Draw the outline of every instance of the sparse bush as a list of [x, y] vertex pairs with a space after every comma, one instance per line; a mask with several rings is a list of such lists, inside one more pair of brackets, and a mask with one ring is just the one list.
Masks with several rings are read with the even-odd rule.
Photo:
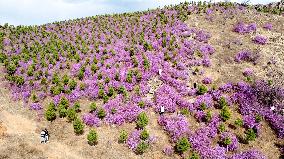
[[127, 73], [126, 82], [131, 83], [132, 83], [132, 75], [133, 77], [132, 71], [130, 71]]
[[76, 88], [77, 84], [77, 82], [73, 79], [74, 80], [69, 80], [69, 86], [70, 90], [74, 90]]
[[137, 82], [140, 82], [142, 79], [142, 73], [140, 71], [136, 74], [136, 78]]
[[10, 76], [11, 75], [15, 73], [17, 68], [15, 64], [11, 62], [11, 64], [10, 62], [8, 66], [7, 67], [7, 72]]
[[51, 95], [59, 95], [61, 92], [61, 87], [57, 86], [53, 86], [50, 88], [50, 92], [53, 94]]
[[47, 109], [56, 111], [56, 108], [54, 103], [53, 102], [49, 103], [49, 104]]
[[235, 125], [238, 126], [242, 127], [243, 125], [243, 120], [239, 118], [235, 120]]
[[84, 129], [84, 126], [82, 122], [79, 118], [77, 118], [73, 121], [73, 125], [74, 131], [76, 134], [82, 134]]
[[221, 142], [223, 145], [227, 146], [231, 144], [232, 142], [230, 138], [228, 137], [224, 138]]
[[198, 89], [197, 92], [199, 95], [203, 95], [203, 94], [207, 93], [208, 90], [206, 86], [202, 84], [200, 85], [198, 85]]
[[69, 103], [68, 99], [65, 98], [67, 97], [62, 97], [59, 104], [63, 105], [66, 109], [67, 108], [69, 107]]
[[82, 69], [81, 68], [78, 74], [79, 81], [80, 79], [81, 81], [84, 77], [84, 70]]
[[190, 159], [200, 159], [200, 157], [198, 153], [194, 152], [193, 152], [191, 156], [187, 158]]
[[143, 128], [148, 124], [149, 120], [145, 112], [143, 112], [138, 115], [136, 123], [137, 127], [142, 128]]
[[[52, 83], [54, 84], [58, 84], [60, 81], [59, 77], [57, 73], [55, 73], [52, 78]], [[33, 72], [33, 71], [32, 70], [32, 72]]]
[[258, 113], [255, 117], [255, 120], [258, 124], [261, 120], [262, 122], [262, 116], [259, 114]]
[[135, 51], [134, 48], [130, 48], [129, 50], [130, 54], [131, 57], [135, 55]]
[[41, 80], [41, 84], [44, 85], [48, 84], [47, 83], [47, 79], [46, 78], [42, 78]]
[[140, 93], [140, 87], [141, 86], [137, 85], [134, 87], [134, 91], [136, 95], [139, 95]]
[[177, 141], [176, 146], [176, 151], [179, 153], [183, 153], [188, 150], [191, 146], [191, 145], [187, 138], [183, 137]]
[[253, 80], [252, 77], [246, 77], [245, 80], [246, 81], [250, 83], [254, 81]]
[[227, 121], [229, 118], [230, 120], [231, 114], [230, 109], [226, 106], [222, 108], [221, 111], [220, 115], [222, 119], [222, 120]]
[[143, 140], [145, 140], [149, 138], [149, 134], [145, 128], [144, 130], [142, 130], [140, 134], [140, 138]]
[[121, 94], [123, 94], [123, 96], [127, 96], [127, 92], [125, 87], [124, 86], [120, 86], [118, 89], [118, 93]]
[[272, 86], [273, 82], [270, 78], [268, 81], [268, 85], [271, 86]]
[[31, 65], [29, 68], [28, 66], [27, 75], [29, 76], [33, 76], [35, 70], [34, 69]]
[[124, 93], [122, 92], [126, 91], [124, 86], [120, 86], [118, 89], [118, 93]]
[[67, 110], [65, 106], [61, 104], [60, 103], [58, 107], [59, 117], [62, 118], [63, 118], [67, 116]]
[[124, 130], [123, 129], [120, 133], [119, 140], [118, 138], [119, 143], [125, 143], [128, 137], [128, 133]]
[[200, 105], [200, 109], [203, 110], [205, 110], [207, 107], [205, 103], [203, 101]]
[[73, 106], [73, 107], [75, 111], [75, 112], [79, 112], [80, 110], [80, 103], [79, 102], [75, 102]]
[[138, 145], [136, 149], [136, 153], [141, 154], [142, 154], [146, 151], [149, 146], [149, 144], [144, 141], [141, 141]]
[[77, 116], [76, 112], [74, 108], [70, 109], [68, 109], [67, 112], [67, 117], [69, 121], [74, 121], [77, 117]]
[[108, 77], [106, 77], [104, 81], [106, 84], [110, 82], [110, 78]]
[[225, 127], [224, 123], [221, 123], [218, 127], [218, 132], [221, 133], [225, 131]]
[[69, 77], [65, 74], [64, 76], [63, 74], [62, 80], [65, 86], [66, 85], [67, 85], [69, 81]]
[[221, 107], [221, 109], [227, 106], [228, 106], [228, 102], [227, 102], [225, 97], [221, 97], [218, 102], [219, 106], [220, 109]]
[[101, 98], [102, 98], [106, 95], [105, 94], [103, 89], [100, 89], [98, 93], [98, 97]]
[[206, 113], [205, 120], [206, 122], [210, 122], [212, 118], [212, 113], [213, 112], [209, 111]]
[[97, 110], [97, 106], [95, 102], [92, 102], [90, 106], [91, 111], [96, 111]]
[[98, 72], [96, 71], [99, 70], [99, 68], [94, 62], [91, 66], [91, 71], [94, 73]]
[[45, 113], [45, 117], [48, 121], [52, 121], [56, 119], [56, 109], [54, 103], [50, 103]]
[[114, 114], [118, 111], [114, 108], [111, 109], [111, 114]]
[[108, 102], [109, 98], [109, 96], [105, 95], [103, 97], [103, 102], [106, 103]]
[[97, 76], [98, 80], [101, 80], [102, 78], [103, 77], [101, 72], [97, 74], [99, 75]]
[[245, 131], [246, 136], [246, 140], [249, 141], [254, 141], [255, 140], [257, 136], [255, 131], [253, 129], [249, 128], [250, 129], [247, 129], [246, 133]]
[[108, 94], [109, 97], [113, 96], [115, 91], [113, 87], [109, 87]]
[[18, 86], [19, 86], [23, 85], [25, 81], [24, 82], [24, 78], [21, 76], [15, 76], [15, 81]]
[[[7, 55], [3, 54], [5, 53], [0, 52], [0, 63], [5, 63], [3, 62], [7, 59]], [[0, 48], [1, 48], [1, 47], [0, 46]]]
[[144, 69], [148, 70], [150, 68], [150, 64], [149, 60], [145, 57], [143, 57], [143, 63]]
[[87, 137], [88, 142], [90, 145], [94, 145], [97, 144], [98, 140], [98, 136], [96, 131], [93, 129], [91, 129], [88, 134]]
[[81, 83], [80, 86], [80, 90], [85, 90], [86, 86], [86, 84], [85, 83]]
[[181, 114], [186, 116], [190, 114], [189, 110], [187, 109], [189, 108], [182, 108], [180, 112]]
[[120, 81], [120, 77], [118, 73], [115, 74], [115, 79], [116, 81]]
[[145, 102], [144, 101], [140, 101], [138, 104], [139, 107], [141, 108], [145, 108]]
[[103, 119], [106, 115], [106, 113], [104, 109], [102, 108], [100, 108], [97, 113], [98, 117], [101, 119]]

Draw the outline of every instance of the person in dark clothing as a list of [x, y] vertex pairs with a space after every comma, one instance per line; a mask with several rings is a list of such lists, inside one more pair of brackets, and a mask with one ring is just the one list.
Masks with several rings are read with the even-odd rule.
[[198, 87], [197, 86], [197, 84], [195, 83], [193, 83], [194, 88]]

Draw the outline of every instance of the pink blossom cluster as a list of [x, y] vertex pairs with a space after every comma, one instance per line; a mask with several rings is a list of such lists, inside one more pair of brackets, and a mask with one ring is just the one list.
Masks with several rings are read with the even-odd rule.
[[243, 75], [247, 77], [252, 75], [253, 74], [253, 70], [250, 68], [245, 68], [243, 72]]
[[238, 33], [242, 33], [240, 34], [255, 32], [257, 28], [257, 27], [256, 23], [254, 23], [246, 24], [242, 22], [238, 22], [234, 27], [234, 31]]
[[[126, 143], [129, 148], [133, 151], [135, 151], [140, 142], [142, 142], [143, 141], [140, 137], [141, 131], [143, 130], [136, 130], [135, 128], [135, 130], [131, 132], [127, 139]], [[150, 135], [148, 139], [145, 140], [144, 142], [145, 142], [150, 145], [154, 144], [154, 142], [155, 144], [157, 140], [155, 136]]]
[[267, 42], [267, 38], [261, 35], [256, 35], [258, 36], [255, 36], [253, 40], [254, 42], [254, 43], [262, 45], [265, 45]]
[[184, 116], [180, 115], [179, 116], [175, 116], [171, 117], [160, 116], [158, 120], [159, 125], [163, 126], [164, 130], [168, 133], [171, 138], [171, 141], [174, 142], [175, 142], [180, 138], [187, 135], [189, 132], [189, 124]]
[[233, 134], [228, 132], [225, 132], [221, 134], [221, 140], [225, 140], [227, 138], [229, 139], [231, 143], [228, 145], [227, 146], [228, 150], [231, 151], [237, 150], [239, 146], [239, 143], [237, 138], [236, 135]]

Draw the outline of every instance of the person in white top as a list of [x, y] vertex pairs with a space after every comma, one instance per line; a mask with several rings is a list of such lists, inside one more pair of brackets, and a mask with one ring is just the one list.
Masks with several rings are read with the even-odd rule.
[[270, 109], [270, 110], [275, 111], [276, 107], [274, 106], [273, 105]]
[[161, 106], [160, 109], [160, 115], [164, 114], [165, 110], [164, 106]]
[[158, 70], [160, 77], [162, 73], [162, 69], [159, 69], [160, 70]]
[[46, 143], [49, 139], [49, 135], [47, 130], [45, 127], [44, 131], [43, 129], [40, 134], [41, 138], [41, 143]]
[[42, 143], [46, 143], [46, 135], [44, 134], [46, 134], [44, 130], [42, 130], [40, 134], [41, 139], [40, 142]]

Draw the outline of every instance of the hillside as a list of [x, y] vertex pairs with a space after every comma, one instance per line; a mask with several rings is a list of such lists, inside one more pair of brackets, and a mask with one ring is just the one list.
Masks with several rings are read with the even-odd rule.
[[[0, 28], [0, 158], [22, 159], [55, 158], [81, 159], [98, 158], [170, 158], [194, 158], [239, 159], [252, 158], [261, 159], [265, 158], [274, 159], [283, 158], [284, 152], [284, 30], [283, 0], [281, 2], [255, 6], [233, 3], [187, 3], [139, 12], [109, 15], [103, 15], [51, 23], [38, 26], [15, 26], [5, 25]], [[50, 133], [50, 141], [45, 144], [40, 144], [40, 131], [46, 127]], [[93, 144], [87, 139], [88, 134], [94, 129], [98, 137]], [[165, 113], [160, 116], [159, 111], [163, 105]]]

